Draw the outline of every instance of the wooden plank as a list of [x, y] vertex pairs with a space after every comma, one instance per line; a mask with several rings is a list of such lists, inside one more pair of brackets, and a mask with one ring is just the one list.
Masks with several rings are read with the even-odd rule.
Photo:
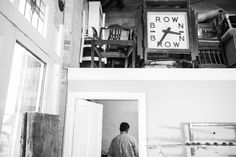
[[191, 24], [191, 30], [192, 34], [190, 34], [190, 36], [192, 35], [193, 39], [192, 37], [192, 43], [193, 43], [192, 47], [191, 52], [192, 61], [196, 60], [196, 59], [198, 55], [198, 30], [197, 17], [197, 13], [196, 13], [191, 9], [190, 8], [191, 22], [190, 20]]
[[140, 57], [140, 59], [144, 59], [143, 41], [143, 27], [142, 16], [143, 10], [142, 8], [144, 7], [140, 6], [137, 8], [136, 15], [135, 24], [137, 28], [136, 32], [137, 40], [136, 38], [137, 42], [137, 55], [141, 56]]
[[126, 55], [124, 54], [119, 53], [121, 52], [100, 52], [101, 55], [106, 58], [126, 58]]
[[188, 9], [188, 23], [189, 37], [189, 47], [191, 55], [194, 48], [194, 40], [195, 36], [194, 33], [195, 31], [194, 32], [195, 27], [193, 23], [196, 23], [192, 21], [195, 20], [191, 18], [194, 18], [192, 12], [192, 11], [189, 7]]
[[144, 38], [143, 37], [144, 51], [144, 59], [146, 62], [147, 59], [147, 55], [148, 51], [147, 47], [148, 49], [147, 38], [147, 28], [148, 30], [147, 25], [147, 10], [145, 10], [145, 6], [144, 4], [143, 17], [143, 26], [144, 30], [143, 28], [144, 32], [143, 36]]
[[95, 65], [94, 60], [95, 55], [94, 51], [96, 50], [94, 50], [95, 44], [93, 40], [91, 43], [91, 67], [92, 69]]
[[21, 137], [20, 141], [21, 139], [20, 144], [21, 142], [20, 149], [20, 157], [26, 157], [25, 153], [26, 151], [25, 152], [26, 145], [26, 141], [27, 127], [27, 114], [23, 114], [22, 126], [21, 131]]
[[94, 40], [94, 44], [97, 45], [131, 45], [132, 46], [134, 42], [133, 40]]
[[24, 127], [21, 140], [22, 141], [21, 152], [21, 157], [57, 157], [61, 156], [61, 151], [59, 148], [59, 116], [33, 112], [29, 112], [24, 115]]
[[132, 56], [132, 66], [131, 64], [132, 68], [135, 68], [136, 62], [136, 43], [133, 42]]
[[180, 54], [190, 54], [190, 50], [188, 49], [184, 50], [186, 49], [181, 50], [177, 49], [160, 49], [162, 50], [154, 49], [147, 49], [149, 50], [145, 53], [165, 53]]

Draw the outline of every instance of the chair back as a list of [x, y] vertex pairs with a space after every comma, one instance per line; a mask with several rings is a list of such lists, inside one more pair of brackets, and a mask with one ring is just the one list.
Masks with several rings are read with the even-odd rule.
[[100, 36], [101, 38], [103, 34], [107, 34], [105, 36], [107, 37], [104, 37], [108, 40], [130, 40], [130, 29], [126, 28], [123, 27], [117, 24], [113, 24], [111, 25], [107, 26], [109, 27], [102, 27], [100, 30]]
[[123, 28], [119, 25], [111, 25], [107, 28], [109, 29], [109, 33], [108, 40], [120, 40], [122, 29]]
[[101, 36], [99, 38], [97, 31], [94, 27], [92, 27], [93, 35], [93, 39], [95, 40], [99, 40]]

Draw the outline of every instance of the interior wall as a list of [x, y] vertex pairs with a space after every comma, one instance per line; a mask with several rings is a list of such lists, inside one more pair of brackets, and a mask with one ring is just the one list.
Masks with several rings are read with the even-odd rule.
[[128, 134], [129, 134], [133, 136], [138, 140], [138, 102], [134, 100], [96, 100], [96, 102], [103, 104], [103, 117], [102, 146], [102, 152], [107, 153], [111, 142], [114, 137], [120, 134], [119, 127], [121, 122], [125, 122], [129, 123], [130, 127]]
[[1, 16], [0, 17], [1, 28], [0, 31], [0, 79], [1, 77], [0, 86], [0, 129], [1, 131], [2, 122], [5, 109], [5, 105], [7, 97], [8, 85], [10, 77], [10, 73], [12, 60], [14, 45], [13, 41], [15, 40], [15, 35], [14, 37], [15, 32], [13, 27]]
[[[183, 123], [194, 122], [236, 122], [235, 109], [236, 111], [235, 100], [236, 81], [163, 81], [159, 80], [155, 81], [131, 81], [113, 81], [105, 80], [107, 81], [71, 80], [68, 87], [69, 91], [88, 92], [146, 92], [147, 128], [147, 145], [156, 144], [183, 143], [186, 139], [183, 128]], [[148, 156], [156, 155], [160, 154], [158, 149], [152, 150], [148, 148]]]

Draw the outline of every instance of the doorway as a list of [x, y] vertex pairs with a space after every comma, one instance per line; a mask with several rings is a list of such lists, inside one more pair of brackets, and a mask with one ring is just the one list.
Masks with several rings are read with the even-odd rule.
[[[145, 93], [126, 93], [120, 92], [122, 93], [112, 92], [69, 92], [68, 95], [68, 99], [66, 113], [65, 127], [64, 140], [64, 146], [63, 157], [65, 157], [69, 156], [73, 157], [72, 153], [73, 143], [73, 132], [70, 130], [73, 130], [74, 125], [73, 120], [74, 116], [73, 115], [76, 104], [76, 101], [81, 99], [88, 100], [96, 100], [100, 101], [104, 100], [109, 101], [133, 101], [137, 103], [138, 116], [137, 114], [138, 119], [137, 124], [138, 122], [138, 129], [137, 140], [139, 144], [139, 156], [146, 157], [147, 157], [146, 138], [146, 110]], [[97, 155], [101, 157], [101, 154]]]
[[120, 134], [119, 127], [120, 123], [123, 122], [127, 122], [130, 126], [130, 128], [128, 134], [134, 137], [138, 140], [138, 101], [136, 100], [92, 100], [98, 103], [103, 105], [102, 135], [102, 148], [101, 148], [103, 157], [107, 157], [106, 156], [108, 152], [109, 148], [111, 142], [114, 137]]

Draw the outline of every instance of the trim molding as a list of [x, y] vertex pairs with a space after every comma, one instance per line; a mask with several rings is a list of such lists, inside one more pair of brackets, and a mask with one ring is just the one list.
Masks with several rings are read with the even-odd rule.
[[236, 81], [236, 69], [153, 69], [149, 69], [145, 68], [141, 69], [125, 69], [113, 68], [115, 69], [109, 68], [69, 68], [68, 71], [68, 79], [71, 80], [169, 80], [178, 81], [176, 80], [185, 81], [201, 81], [199, 80], [206, 81]]

